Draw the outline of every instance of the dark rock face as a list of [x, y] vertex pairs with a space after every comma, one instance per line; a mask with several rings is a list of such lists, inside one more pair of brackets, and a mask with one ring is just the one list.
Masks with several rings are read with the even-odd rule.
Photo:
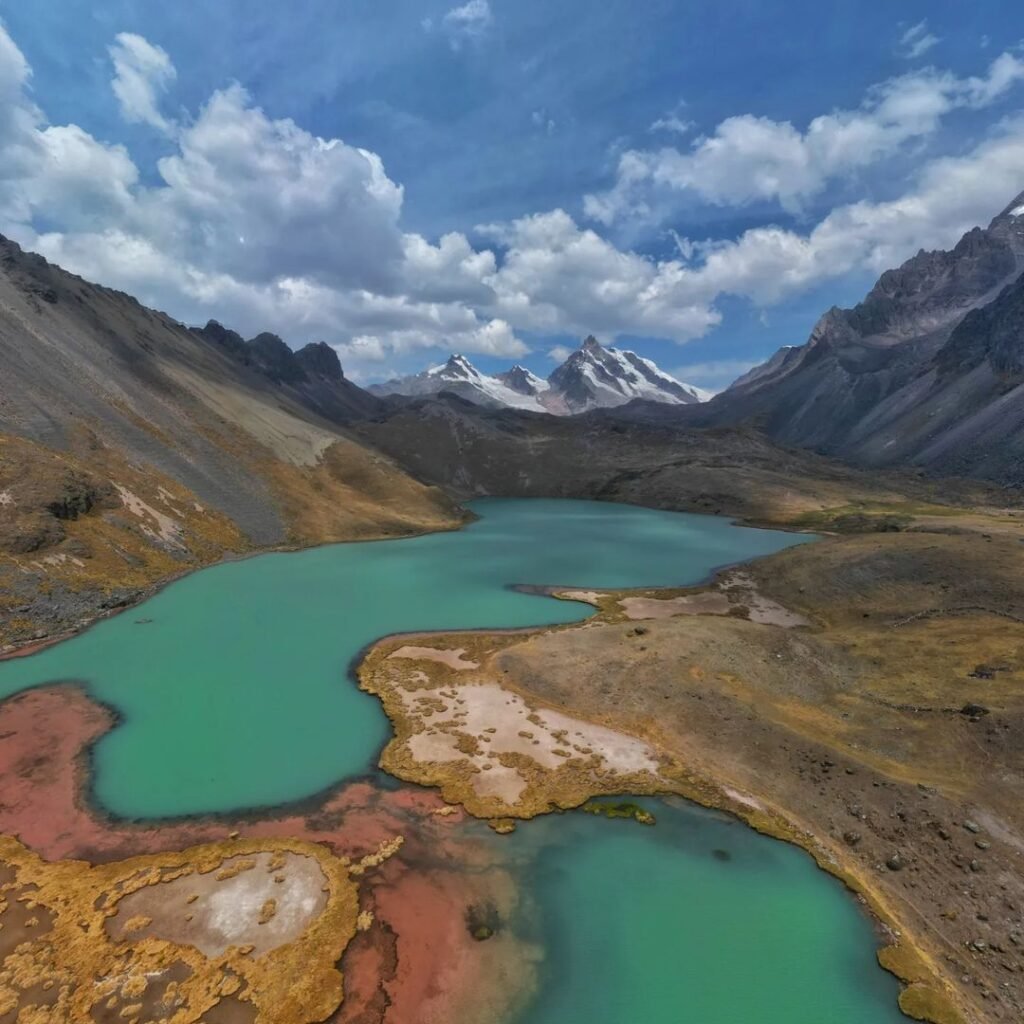
[[1024, 193], [985, 228], [973, 228], [948, 252], [920, 252], [897, 269], [885, 272], [861, 304], [849, 310], [832, 308], [820, 319], [804, 346], [783, 349], [711, 402], [687, 413], [689, 423], [708, 425], [750, 424], [783, 443], [805, 446], [873, 467], [912, 463], [939, 474], [973, 475], [1011, 484], [1024, 484], [1024, 237]]
[[1024, 372], [1024, 274], [1000, 293], [999, 297], [989, 305], [969, 312], [953, 331], [946, 343], [936, 356], [935, 362], [942, 376], [968, 372], [986, 361], [1009, 387], [1020, 383]]
[[517, 393], [530, 396], [538, 395], [541, 390], [536, 383], [533, 375], [522, 366], [517, 365], [507, 371], [496, 375], [498, 380]]
[[294, 353], [300, 365], [308, 375], [317, 376], [333, 381], [339, 381], [343, 379], [343, 373], [341, 363], [335, 350], [325, 342], [321, 341], [308, 344]]
[[203, 328], [192, 328], [194, 333], [221, 349], [241, 364], [252, 367], [276, 383], [296, 383], [310, 376], [323, 378], [329, 381], [341, 381], [344, 375], [336, 351], [323, 341], [308, 344], [295, 352], [277, 335], [265, 332], [246, 342], [238, 333], [223, 326], [215, 320], [210, 320]]
[[253, 364], [270, 379], [279, 383], [293, 383], [305, 378], [306, 373], [293, 350], [278, 336], [265, 331], [249, 341], [248, 348]]
[[243, 338], [234, 331], [226, 328], [215, 320], [211, 320], [202, 328], [193, 328], [194, 332], [206, 340], [222, 348], [232, 357], [245, 364], [249, 363], [249, 354], [247, 345]]

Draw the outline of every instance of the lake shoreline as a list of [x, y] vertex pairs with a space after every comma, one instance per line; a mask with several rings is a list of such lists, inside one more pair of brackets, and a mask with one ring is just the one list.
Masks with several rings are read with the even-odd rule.
[[[904, 827], [883, 825], [885, 818], [895, 818], [901, 806], [910, 806], [915, 819], [924, 814], [923, 823], [934, 832], [926, 817], [955, 824], [969, 814], [985, 822], [989, 820], [969, 807], [951, 805], [939, 790], [926, 786], [916, 789], [905, 780], [886, 774], [882, 760], [867, 764], [859, 754], [852, 758], [848, 745], [822, 728], [817, 746], [800, 743], [802, 762], [794, 754], [762, 776], [754, 775], [758, 783], [752, 786], [742, 777], [751, 767], [742, 760], [772, 735], [776, 744], [783, 735], [790, 744], [794, 737], [788, 732], [747, 733], [760, 738], [731, 744], [725, 739], [725, 723], [736, 717], [733, 713], [715, 718], [717, 729], [724, 729], [719, 746], [736, 751], [736, 764], [710, 758], [698, 774], [692, 767], [700, 760], [691, 755], [687, 766], [692, 775], [676, 788], [664, 791], [678, 794], [697, 803], [727, 811], [745, 821], [750, 827], [806, 849], [824, 871], [842, 880], [847, 887], [865, 901], [875, 919], [883, 923], [883, 933], [904, 940], [881, 951], [880, 960], [884, 967], [908, 983], [900, 1002], [917, 1017], [941, 1024], [969, 1018], [962, 1010], [959, 987], [951, 983], [951, 971], [940, 964], [943, 955], [948, 961], [950, 954], [942, 954], [932, 939], [918, 939], [919, 923], [907, 914], [894, 887], [905, 889], [908, 882], [917, 883], [916, 853], [933, 855], [921, 847], [918, 839], [896, 839]], [[678, 616], [639, 623], [608, 606], [629, 594], [640, 594], [653, 601], [709, 590], [699, 585], [686, 587], [630, 588], [600, 593], [596, 612], [585, 621], [544, 628], [522, 627], [505, 630], [483, 629], [427, 633], [415, 631], [382, 638], [359, 653], [360, 660], [371, 656], [376, 649], [395, 639], [414, 637], [460, 643], [470, 637], [486, 646], [487, 638], [495, 638], [516, 647], [528, 647], [534, 638], [556, 637], [558, 643], [587, 628], [590, 640], [612, 627], [619, 630], [617, 643], [622, 643], [627, 634], [631, 645], [642, 652], [649, 644], [654, 652], [663, 647], [670, 652], [679, 641], [678, 632], [662, 634], [661, 630], [673, 627]], [[836, 566], [855, 565], [867, 558], [883, 555], [891, 561], [894, 552], [907, 552], [916, 559], [915, 551], [949, 550], [950, 557], [961, 549], [973, 551], [971, 536], [953, 536], [938, 533], [923, 535], [871, 535], [854, 538], [832, 538], [822, 543], [794, 548], [780, 554], [739, 563], [757, 576], [762, 591], [779, 596], [778, 582], [771, 579], [772, 572], [787, 574], [792, 566], [808, 562], [833, 567], [816, 575], [821, 579], [829, 579]], [[838, 606], [816, 598], [814, 588], [786, 582], [783, 591], [787, 605], [803, 609], [817, 621], [809, 634], [798, 631], [797, 636], [827, 636]], [[971, 878], [974, 888], [989, 891], [997, 877], [985, 874], [1006, 861], [1009, 841], [1002, 838], [994, 826], [984, 829], [984, 847], [977, 845], [985, 867]], [[689, 615], [689, 632], [698, 626], [710, 642], [724, 629], [726, 638], [734, 631], [754, 628], [751, 623], [736, 616]], [[907, 715], [928, 714], [930, 709], [895, 703], [890, 706], [880, 702], [873, 711], [884, 735], [888, 722], [908, 722]], [[571, 707], [579, 696], [565, 692], [540, 693], [538, 697], [546, 707], [565, 707], [567, 696]], [[966, 860], [950, 869], [948, 855], [937, 879], [957, 884], [964, 875]], [[975, 845], [973, 830], [966, 835], [956, 834], [951, 849], [956, 851], [954, 857], [969, 856], [960, 850]], [[820, 806], [811, 806], [806, 803], [819, 786], [839, 790]], [[886, 867], [887, 850], [875, 854], [874, 849], [904, 847], [904, 856], [898, 867]], [[968, 915], [962, 913], [957, 924], [954, 917], [942, 930], [951, 934], [962, 934], [969, 925]], [[992, 957], [986, 957], [984, 943], [960, 957], [979, 966]], [[868, 828], [844, 804], [853, 805], [855, 797], [863, 801], [869, 822]], [[892, 623], [917, 622], [913, 629], [928, 630], [931, 620], [900, 614]], [[557, 597], [570, 597], [564, 587], [516, 588]], [[1015, 534], [1006, 536], [1006, 552], [993, 552], [997, 561], [1013, 562], [1007, 557], [1017, 539]], [[680, 750], [675, 740], [651, 733], [651, 741], [661, 744], [662, 749]], [[582, 719], [601, 717], [596, 709], [588, 712], [585, 699], [573, 713]], [[943, 728], [972, 729], [965, 719], [955, 717], [946, 721]], [[741, 632], [729, 642], [741, 648], [756, 637]], [[946, 586], [965, 584], [961, 574], [951, 568]], [[879, 857], [878, 870], [865, 863], [865, 848], [872, 847], [871, 858]], [[515, 688], [520, 693], [536, 693], [530, 686], [537, 681], [532, 678]], [[986, 935], [990, 910], [982, 924], [967, 934]], [[914, 562], [914, 580], [932, 578]], [[864, 789], [865, 781], [874, 779], [880, 793]], [[782, 767], [793, 775], [788, 782], [777, 774]], [[845, 625], [843, 637], [861, 635]], [[888, 640], [877, 648], [890, 657]], [[855, 829], [844, 828], [844, 819], [848, 814]], [[857, 841], [844, 839], [847, 833], [857, 831]], [[818, 553], [808, 559], [801, 553], [813, 549]], [[600, 649], [595, 648], [593, 657], [602, 664]], [[842, 778], [847, 772], [856, 778], [856, 784]], [[878, 628], [868, 620], [861, 631]], [[785, 708], [769, 709], [772, 714], [788, 713]], [[158, 830], [173, 826], [156, 822], [153, 827]], [[983, 984], [972, 976], [972, 985], [980, 989]], [[978, 531], [977, 539], [992, 541]], [[783, 633], [770, 633], [782, 642]], [[827, 812], [835, 815], [831, 819], [821, 816]], [[973, 969], [956, 966], [952, 971]], [[977, 602], [966, 607], [977, 610]], [[248, 557], [265, 552], [252, 552]]]
[[[111, 608], [100, 609], [76, 622], [72, 627], [50, 634], [0, 646], [0, 662], [29, 656], [80, 635], [99, 623], [131, 611], [177, 582], [205, 570], [248, 560], [266, 555], [303, 552], [331, 546], [409, 540], [446, 533], [458, 532], [473, 524], [479, 517], [469, 509], [459, 506], [465, 517], [450, 527], [420, 530], [401, 534], [293, 544], [279, 544], [256, 547], [239, 552], [226, 552], [214, 561], [194, 565], [166, 575], [137, 591], [124, 603]], [[654, 511], [675, 511], [717, 519], [727, 519], [732, 526], [776, 532], [805, 534], [813, 532], [804, 526], [781, 519], [714, 514], [698, 509], [665, 509], [607, 498], [597, 497], [593, 499], [554, 499], [559, 500], [592, 500], [604, 503]], [[565, 586], [535, 586], [525, 583], [508, 586], [538, 593], [548, 593], [569, 588]], [[500, 496], [483, 495], [472, 500], [501, 500]], [[708, 576], [714, 575], [716, 568]]]
[[[945, 960], [957, 964], [943, 933], [977, 934], [968, 916], [950, 912], [949, 922], [937, 932], [933, 924], [924, 929], [920, 914], [943, 909], [945, 885], [957, 886], [970, 859], [974, 892], [987, 877], [985, 866], [997, 844], [1000, 849], [998, 863], [1005, 870], [1019, 854], [1010, 837], [999, 842], [999, 832], [974, 841], [980, 826], [960, 827], [955, 823], [972, 817], [971, 809], [924, 784], [914, 787], [893, 779], [842, 746], [825, 742], [806, 748], [817, 786], [824, 784], [830, 792], [824, 807], [808, 807], [808, 782], [798, 782], [781, 800], [773, 791], [778, 765], [752, 776], [742, 763], [746, 744], [740, 745], [737, 765], [720, 759], [713, 770], [705, 770], [697, 757], [684, 757], [686, 782], [673, 787], [624, 786], [614, 792], [645, 795], [671, 792], [703, 806], [731, 813], [756, 830], [806, 850], [821, 870], [838, 879], [866, 907], [884, 940], [878, 962], [905, 985], [899, 1003], [908, 1016], [941, 1024], [974, 1019], [957, 972], [970, 967], [946, 967]], [[632, 641], [638, 651], [661, 641], [648, 622], [639, 623], [613, 606], [629, 594], [642, 593], [654, 603], [678, 595], [699, 595], [715, 588], [697, 587], [564, 594], [557, 588], [532, 588], [528, 590], [591, 603], [597, 610], [585, 623], [538, 629], [512, 637], [499, 631], [451, 631], [417, 637], [421, 642], [460, 651], [459, 657], [483, 666], [477, 674], [500, 679], [507, 693], [541, 700], [532, 706], [570, 709], [578, 718], [610, 724], [612, 719], [596, 712], [588, 699], [563, 687], [547, 686], [556, 693], [539, 693], [530, 683], [557, 678], [562, 669], [553, 661], [531, 678], [516, 680], [512, 661], [500, 654], [503, 647], [528, 649], [539, 644], [552, 652], [575, 635], [588, 637], [579, 649], [600, 660], [601, 652], [593, 648], [595, 629], [618, 627], [620, 640], [640, 632], [643, 642]], [[421, 728], [394, 696], [395, 683], [381, 673], [396, 639], [387, 637], [372, 649], [360, 668], [361, 686], [382, 698], [396, 737], [385, 751], [381, 764], [403, 779], [441, 787], [445, 798], [498, 825], [510, 818], [528, 818], [545, 812], [552, 802], [567, 808], [608, 789], [572, 777], [538, 794], [536, 806], [524, 804], [514, 807], [481, 806], [467, 786], [472, 778], [459, 763], [420, 765], [395, 745]], [[872, 820], [876, 812], [880, 818], [898, 819], [894, 830], [878, 827], [880, 844], [891, 852], [878, 854], [881, 863], [866, 865], [864, 849], [867, 843], [860, 830], [838, 824], [844, 815]], [[416, 682], [417, 691], [428, 685], [447, 693], [463, 683], [445, 667], [419, 660], [409, 665], [409, 672], [432, 682]], [[900, 825], [908, 800], [920, 805], [926, 845], [908, 839], [906, 828]], [[624, 719], [616, 723], [622, 731], [645, 736], [677, 758], [684, 747], [666, 742], [656, 726], [628, 725]], [[771, 571], [770, 566], [799, 558], [805, 549], [796, 548], [743, 565]], [[978, 963], [987, 943], [968, 939], [968, 961]], [[838, 555], [848, 543], [839, 537], [830, 544], [811, 546]], [[949, 727], [971, 728], [968, 719], [945, 716]], [[956, 852], [951, 863], [943, 851], [951, 842], [954, 850], [977, 848], [973, 854]], [[734, 782], [745, 771], [760, 784], [753, 787]], [[879, 538], [880, 550], [902, 543], [899, 537]], [[890, 718], [921, 712], [895, 705]], [[871, 536], [858, 540], [854, 548], [869, 549], [876, 543]], [[863, 810], [847, 811], [867, 794], [872, 800]], [[916, 868], [916, 854], [927, 855], [929, 868]], [[735, 629], [735, 616], [724, 616], [724, 628]], [[692, 618], [708, 622], [722, 616], [692, 614]], [[987, 894], [998, 891], [995, 878], [984, 886]], [[917, 870], [933, 872], [922, 887]], [[811, 627], [811, 634], [823, 632], [821, 619]], [[801, 608], [813, 616], [813, 605], [803, 600]], [[913, 544], [932, 543], [925, 536], [913, 538]], [[926, 890], [912, 897], [906, 885]], [[821, 815], [839, 813], [825, 825]], [[794, 776], [803, 776], [807, 769], [795, 766]], [[972, 985], [981, 988], [983, 983], [965, 974]], [[961, 840], [949, 831], [958, 827]], [[977, 913], [984, 924], [990, 915]], [[987, 860], [977, 861], [979, 849]], [[904, 847], [902, 856], [892, 850]]]

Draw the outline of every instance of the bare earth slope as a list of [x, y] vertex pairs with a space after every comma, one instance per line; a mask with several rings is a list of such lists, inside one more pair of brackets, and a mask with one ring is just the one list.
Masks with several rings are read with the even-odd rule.
[[377, 401], [342, 379], [334, 379], [313, 346], [291, 380], [280, 380], [265, 363], [239, 361], [215, 342], [120, 293], [92, 285], [0, 239], [0, 585], [0, 645], [66, 629], [82, 618], [132, 599], [145, 586], [226, 554], [263, 546], [385, 536], [453, 526], [461, 519], [446, 497], [413, 481], [387, 457], [350, 438], [342, 426], [348, 417], [375, 407]]

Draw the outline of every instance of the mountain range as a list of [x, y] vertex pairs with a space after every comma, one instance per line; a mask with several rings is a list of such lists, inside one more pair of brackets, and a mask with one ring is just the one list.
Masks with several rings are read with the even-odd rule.
[[691, 423], [749, 425], [786, 444], [804, 446], [866, 466], [914, 465], [935, 473], [974, 476], [1017, 485], [1024, 484], [1024, 192], [987, 225], [970, 230], [951, 251], [920, 252], [896, 269], [885, 272], [862, 302], [851, 309], [831, 308], [817, 323], [805, 345], [783, 348], [704, 407]]
[[793, 493], [796, 479], [813, 479], [819, 491], [840, 469], [793, 454], [797, 446], [875, 469], [910, 466], [932, 475], [974, 477], [1014, 486], [1024, 486], [1024, 194], [984, 227], [971, 230], [948, 252], [923, 252], [883, 275], [859, 306], [827, 311], [804, 344], [785, 348], [711, 400], [634, 353], [605, 347], [590, 337], [545, 381], [521, 366], [488, 377], [459, 355], [427, 373], [366, 391], [347, 379], [333, 347], [318, 341], [294, 351], [274, 333], [246, 338], [214, 321], [192, 329], [124, 294], [93, 285], [0, 238], [0, 541], [1, 643], [68, 628], [83, 616], [136, 599], [146, 588], [190, 567], [256, 548], [404, 534], [454, 527], [464, 520], [456, 499], [475, 494], [574, 495], [743, 514], [773, 493]]
[[603, 346], [591, 335], [545, 380], [519, 365], [494, 376], [483, 374], [462, 355], [453, 354], [446, 363], [414, 375], [395, 379], [369, 387], [369, 392], [379, 396], [397, 395], [419, 397], [449, 392], [485, 407], [504, 407], [562, 415], [570, 415], [596, 409], [617, 407], [637, 399], [675, 405], [688, 405], [706, 401], [711, 395], [698, 388], [681, 382], [662, 370], [652, 361], [629, 351]]

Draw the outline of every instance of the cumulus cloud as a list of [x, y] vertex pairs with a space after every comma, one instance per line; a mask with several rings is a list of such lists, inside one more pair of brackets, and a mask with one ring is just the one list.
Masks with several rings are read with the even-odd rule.
[[[174, 153], [157, 162], [155, 183], [145, 184], [125, 147], [101, 143], [77, 125], [51, 125], [27, 96], [31, 70], [17, 47], [0, 25], [0, 229], [76, 273], [124, 289], [190, 323], [213, 315], [249, 333], [268, 328], [296, 341], [326, 335], [365, 362], [417, 348], [455, 345], [467, 351], [520, 357], [527, 349], [507, 320], [479, 311], [494, 301], [493, 290], [483, 282], [496, 270], [493, 253], [474, 250], [463, 235], [446, 235], [436, 244], [401, 230], [402, 188], [389, 178], [378, 155], [334, 139], [319, 139], [288, 119], [270, 119], [238, 84], [214, 93], [190, 122], [173, 126]], [[139, 37], [120, 36], [114, 49], [118, 81], [135, 85], [120, 92], [125, 112], [157, 124], [156, 92], [143, 86], [167, 80], [167, 74], [132, 79], [126, 69], [166, 68], [158, 50]]]
[[504, 254], [499, 268], [489, 281], [495, 293], [496, 309], [501, 315], [525, 329], [562, 334], [599, 333], [612, 336], [627, 332], [684, 341], [701, 335], [719, 322], [721, 316], [702, 301], [694, 303], [685, 288], [680, 288], [683, 267], [677, 260], [657, 261], [635, 253], [621, 251], [592, 230], [581, 228], [566, 211], [559, 210], [531, 215], [503, 224], [478, 227], [479, 232], [500, 245]]
[[[488, 0], [469, 0], [465, 4], [451, 9], [441, 18], [440, 25], [453, 49], [458, 50], [466, 43], [480, 40], [487, 32], [493, 23], [493, 16]], [[424, 25], [430, 29], [433, 25], [432, 20], [429, 25]]]
[[996, 134], [965, 155], [938, 159], [925, 166], [915, 185], [900, 198], [882, 202], [863, 201], [835, 208], [806, 234], [772, 226], [748, 230], [734, 240], [694, 243], [696, 261], [682, 272], [683, 286], [694, 297], [703, 295], [709, 301], [723, 293], [743, 296], [762, 304], [772, 304], [819, 283], [858, 270], [880, 272], [901, 263], [919, 249], [951, 247], [968, 229], [991, 218], [995, 208], [1021, 190], [1024, 179], [1024, 118], [1004, 122]]
[[607, 225], [624, 217], [647, 218], [657, 193], [687, 193], [716, 205], [738, 205], [767, 200], [777, 201], [789, 211], [797, 211], [806, 200], [821, 192], [830, 180], [853, 173], [896, 153], [904, 144], [934, 134], [945, 116], [956, 109], [980, 109], [993, 103], [1024, 78], [1024, 60], [1005, 52], [992, 63], [985, 75], [962, 78], [930, 68], [903, 75], [872, 88], [858, 109], [836, 111], [814, 118], [803, 132], [791, 123], [745, 113], [722, 120], [711, 135], [696, 139], [689, 149], [628, 150], [620, 158], [615, 185], [608, 191], [586, 196], [584, 207], [588, 217]]
[[161, 160], [157, 168], [166, 186], [143, 197], [141, 214], [148, 220], [147, 233], [170, 233], [194, 265], [224, 271], [242, 279], [263, 282], [284, 276], [308, 276], [328, 283], [384, 290], [394, 285], [395, 267], [402, 258], [402, 238], [398, 225], [403, 199], [402, 189], [388, 178], [378, 155], [335, 139], [325, 140], [309, 134], [289, 119], [271, 120], [239, 85], [214, 93], [192, 125], [179, 134], [179, 153]]
[[926, 53], [939, 43], [940, 39], [928, 30], [927, 20], [922, 20], [905, 31], [899, 40], [898, 51], [900, 55], [909, 60], [914, 60]]
[[114, 69], [114, 77], [111, 84], [124, 118], [131, 123], [144, 123], [168, 134], [174, 127], [159, 111], [159, 98], [176, 79], [176, 70], [167, 52], [137, 34], [119, 33], [108, 50]]
[[[189, 323], [215, 317], [247, 334], [270, 329], [298, 344], [312, 337], [329, 339], [353, 376], [385, 376], [400, 358], [453, 350], [514, 358], [528, 351], [517, 331], [576, 337], [591, 333], [610, 340], [623, 333], [686, 342], [720, 323], [719, 297], [734, 294], [765, 306], [844, 273], [893, 267], [922, 246], [947, 246], [1021, 188], [1024, 163], [1024, 121], [1008, 120], [972, 152], [928, 163], [904, 196], [879, 203], [865, 202], [838, 207], [805, 232], [763, 226], [731, 239], [675, 239], [674, 256], [663, 260], [619, 248], [564, 210], [545, 211], [478, 228], [472, 239], [456, 231], [433, 240], [402, 229], [403, 191], [373, 152], [311, 134], [289, 119], [271, 119], [239, 84], [215, 92], [195, 115], [173, 126], [173, 151], [143, 177], [125, 147], [105, 144], [75, 125], [51, 125], [27, 94], [32, 70], [0, 26], [0, 230], [78, 274], [127, 291]], [[1022, 77], [1021, 62], [1005, 54], [980, 78], [961, 79], [932, 72], [882, 88], [861, 112], [828, 115], [802, 134], [789, 127], [804, 152], [846, 153], [871, 144], [879, 125], [930, 125], [950, 103], [982, 107]], [[639, 175], [647, 172], [642, 155], [635, 155]], [[551, 359], [568, 355], [555, 346]]]
[[547, 357], [554, 362], [559, 363], [563, 363], [571, 355], [573, 350], [567, 346], [563, 345], [556, 345], [547, 350]]

